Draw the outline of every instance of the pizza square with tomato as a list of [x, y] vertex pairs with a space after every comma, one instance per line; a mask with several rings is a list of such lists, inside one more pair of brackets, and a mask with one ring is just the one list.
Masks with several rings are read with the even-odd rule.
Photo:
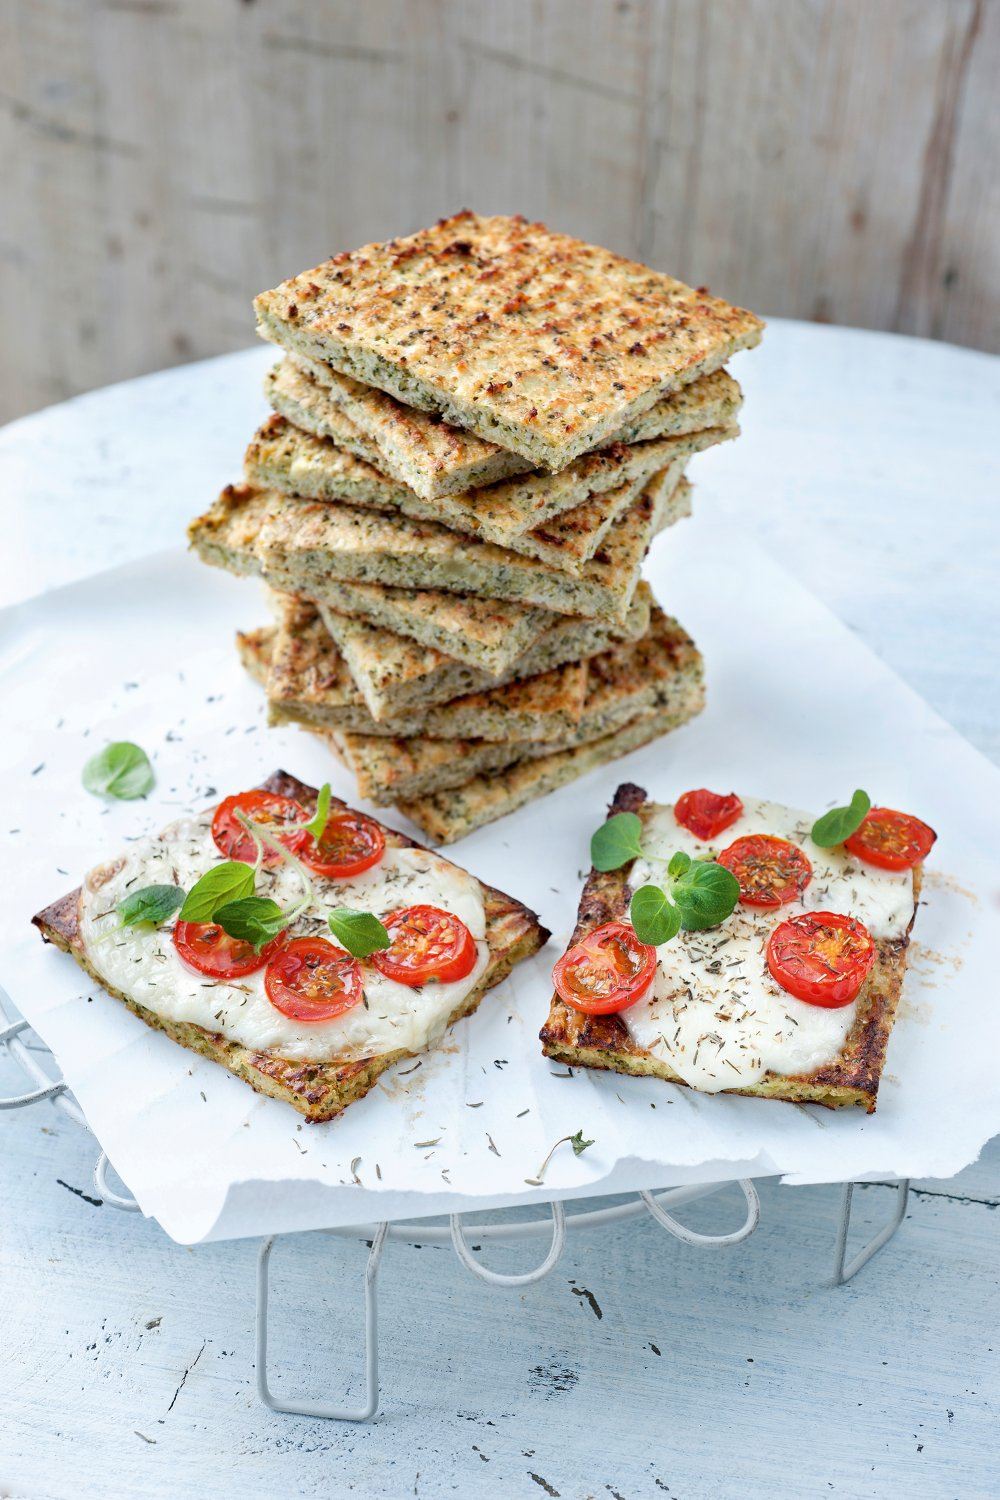
[[258, 788], [226, 797], [216, 807], [180, 818], [156, 835], [136, 839], [121, 856], [91, 870], [80, 887], [33, 918], [44, 939], [70, 954], [102, 987], [148, 1025], [226, 1068], [261, 1093], [283, 1100], [312, 1122], [329, 1120], [366, 1094], [391, 1065], [431, 1048], [520, 962], [543, 946], [549, 935], [529, 909], [438, 854], [282, 771]]
[[622, 785], [592, 843], [592, 862], [569, 947], [553, 971], [555, 991], [541, 1036], [544, 1054], [567, 1064], [663, 1079], [706, 1093], [732, 1093], [840, 1108], [856, 1104], [873, 1113], [905, 974], [908, 944], [919, 895], [922, 865], [936, 836], [919, 817], [871, 805], [865, 793], [818, 818], [777, 804], [700, 788], [685, 793], [672, 805], [656, 805], [637, 785]]

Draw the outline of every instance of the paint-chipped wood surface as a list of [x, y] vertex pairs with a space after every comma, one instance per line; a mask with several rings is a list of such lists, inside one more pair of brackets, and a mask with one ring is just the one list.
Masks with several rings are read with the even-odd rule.
[[[346, 1426], [269, 1414], [253, 1394], [252, 1341], [255, 1244], [240, 1242], [187, 1250], [171, 1244], [154, 1225], [94, 1202], [92, 1140], [48, 1105], [5, 1119], [0, 1194], [0, 1266], [5, 1320], [0, 1383], [0, 1494], [49, 1500], [115, 1496], [263, 1500], [276, 1494], [497, 1498], [745, 1499], [746, 1495], [983, 1496], [991, 1493], [996, 1429], [1000, 1148], [956, 1179], [921, 1186], [892, 1245], [846, 1289], [829, 1285], [838, 1190], [762, 1188], [762, 1227], [742, 1248], [712, 1253], [680, 1246], [649, 1221], [571, 1235], [565, 1257], [548, 1280], [522, 1294], [487, 1289], [467, 1274], [447, 1247], [388, 1245], [380, 1278], [383, 1410], [370, 1426]], [[273, 1259], [273, 1383], [337, 1401], [361, 1398], [363, 1247], [314, 1234], [282, 1241]], [[720, 1233], [739, 1219], [743, 1201], [733, 1193], [684, 1211], [691, 1225]], [[855, 1194], [858, 1237], [892, 1212], [892, 1190], [872, 1185]], [[490, 1265], [511, 1271], [536, 1263], [539, 1243], [491, 1250]], [[16, 1083], [10, 1064], [0, 1066], [0, 1092]]]
[[0, 11], [0, 143], [6, 168], [0, 278], [0, 417], [12, 416], [97, 385], [248, 342], [252, 294], [340, 249], [418, 227], [465, 204], [487, 212], [523, 211], [770, 313], [916, 333], [990, 349], [1000, 348], [1000, 188], [995, 170], [1000, 134], [994, 82], [1000, 69], [1000, 6], [990, 0], [600, 0], [325, 0], [320, 6], [300, 0], [10, 0]]

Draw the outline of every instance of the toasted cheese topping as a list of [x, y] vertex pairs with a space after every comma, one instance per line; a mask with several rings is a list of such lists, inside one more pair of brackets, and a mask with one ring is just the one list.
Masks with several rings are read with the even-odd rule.
[[[720, 927], [700, 932], [682, 932], [658, 949], [657, 975], [647, 996], [621, 1014], [635, 1043], [664, 1060], [691, 1086], [707, 1093], [748, 1086], [770, 1071], [787, 1076], [809, 1074], [838, 1057], [857, 1014], [857, 1001], [839, 1009], [825, 1009], [794, 999], [769, 976], [765, 957], [767, 942], [776, 925], [803, 910], [828, 910], [851, 915], [863, 923], [876, 940], [904, 939], [914, 912], [912, 871], [888, 872], [863, 865], [841, 849], [823, 850], [810, 840], [811, 816], [773, 803], [744, 798], [744, 813], [715, 846], [705, 844], [676, 822], [671, 805], [657, 808], [645, 823], [643, 850], [668, 860], [677, 849], [704, 860], [740, 837], [761, 832], [786, 839], [804, 849], [814, 872], [800, 899], [770, 911], [740, 905]], [[636, 860], [629, 881], [630, 888], [663, 881], [666, 867], [653, 858]]]
[[[126, 895], [148, 885], [176, 883], [186, 890], [221, 857], [211, 838], [211, 813], [176, 821], [159, 834], [135, 842], [120, 863], [93, 871], [84, 884], [81, 900], [81, 934], [88, 959], [104, 982], [167, 1021], [194, 1024], [251, 1049], [309, 1062], [366, 1057], [402, 1049], [417, 1053], [433, 1043], [445, 1030], [449, 1017], [478, 981], [488, 963], [483, 895], [476, 879], [428, 850], [389, 847], [377, 866], [351, 879], [331, 880], [315, 876], [313, 905], [290, 929], [293, 935], [330, 936], [325, 913], [339, 906], [370, 911], [381, 917], [398, 908], [421, 904], [437, 905], [461, 918], [477, 941], [478, 962], [462, 981], [407, 987], [387, 978], [368, 962], [362, 962], [365, 1002], [328, 1022], [294, 1022], [271, 1006], [264, 989], [264, 970], [230, 982], [211, 979], [185, 966], [172, 943], [172, 923], [153, 931], [134, 928], [119, 930], [115, 907]], [[256, 890], [288, 908], [301, 897], [301, 880], [290, 866], [259, 873]]]

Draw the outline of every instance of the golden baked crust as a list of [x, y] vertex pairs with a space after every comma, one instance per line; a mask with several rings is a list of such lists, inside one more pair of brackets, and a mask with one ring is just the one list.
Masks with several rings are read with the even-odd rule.
[[653, 537], [673, 516], [672, 495], [685, 496], [685, 479], [675, 486], [670, 469], [659, 472], [608, 532], [595, 555], [575, 577], [491, 543], [465, 538], [442, 526], [382, 512], [306, 500], [248, 486], [228, 486], [210, 510], [190, 524], [188, 536], [203, 560], [242, 574], [259, 572], [277, 588], [337, 606], [342, 581], [377, 582], [404, 589], [445, 591], [486, 597], [492, 617], [499, 606], [529, 607], [620, 624], [626, 619], [643, 559]]
[[704, 691], [700, 673], [678, 674], [659, 708], [643, 710], [629, 721], [594, 740], [569, 749], [523, 760], [491, 775], [479, 775], [447, 791], [412, 799], [399, 799], [398, 807], [430, 839], [439, 845], [451, 844], [480, 828], [568, 784], [587, 773], [629, 753], [678, 728], [695, 716], [704, 707]]
[[[701, 703], [703, 670], [700, 654], [681, 626], [654, 606], [646, 636], [633, 643], [619, 645], [593, 658], [586, 666], [586, 693], [579, 720], [555, 743], [527, 738], [489, 741], [480, 738], [447, 740], [409, 733], [389, 738], [325, 726], [293, 703], [272, 704], [273, 722], [297, 721], [321, 736], [356, 778], [359, 794], [376, 805], [405, 804], [408, 809], [420, 799], [458, 787], [460, 792], [443, 816], [454, 821], [470, 803], [470, 785], [489, 772], [498, 772], [518, 762], [552, 756], [603, 739], [648, 714], [691, 712]], [[239, 633], [236, 641], [244, 666], [256, 680], [269, 689], [273, 677], [269, 670], [276, 630]], [[476, 806], [494, 806], [496, 794], [491, 792], [488, 802]]]
[[[265, 377], [265, 395], [272, 406], [298, 427], [339, 442], [427, 500], [492, 484], [532, 468], [531, 461], [440, 420], [437, 416], [402, 404], [386, 393], [333, 370], [329, 365], [300, 356], [288, 356]], [[635, 443], [733, 423], [741, 405], [739, 384], [721, 369], [675, 392], [602, 440], [601, 447], [619, 443]], [[369, 445], [363, 449], [355, 445], [359, 437]]]
[[[789, 1076], [768, 1072], [754, 1085], [722, 1092], [841, 1108], [858, 1105], [870, 1113], [875, 1112], [879, 1082], [903, 984], [909, 935], [905, 939], [877, 942], [876, 962], [858, 1000], [857, 1016], [838, 1059], [811, 1074]], [[654, 1076], [680, 1085], [685, 1083], [667, 1063], [634, 1043], [620, 1015], [587, 1016], [568, 1007], [553, 993], [548, 1019], [540, 1032], [543, 1054], [573, 1066], [602, 1069], [642, 1076]], [[568, 946], [572, 946], [606, 922], [627, 919], [629, 865], [607, 874], [591, 869], [580, 900], [577, 923]], [[649, 804], [644, 789], [627, 782], [618, 787], [608, 813], [634, 812], [641, 816]], [[914, 906], [919, 895], [920, 869], [914, 870]]]
[[580, 459], [557, 475], [538, 474], [428, 501], [380, 473], [353, 443], [346, 452], [344, 440], [303, 431], [281, 416], [273, 415], [261, 425], [245, 452], [244, 475], [249, 484], [307, 498], [365, 507], [433, 523], [543, 561], [560, 570], [576, 574], [595, 552], [609, 527], [658, 471], [668, 469], [671, 484], [677, 483], [690, 456], [737, 436], [738, 426], [715, 427], [633, 445], [618, 444]]
[[753, 315], [660, 273], [517, 216], [483, 218], [466, 211], [416, 234], [336, 256], [254, 299], [262, 336], [388, 392], [408, 405], [439, 412], [446, 420], [556, 471], [669, 393], [722, 366], [734, 351], [758, 343], [763, 324]]
[[[338, 648], [314, 606], [287, 596], [277, 596], [282, 601], [276, 633], [271, 637], [264, 679], [272, 723], [299, 722], [326, 730], [335, 729], [368, 736], [401, 737], [423, 736], [450, 741], [478, 739], [497, 741], [512, 739], [559, 741], [580, 721], [587, 688], [586, 664], [574, 661], [531, 678], [515, 680], [490, 690], [470, 693], [442, 705], [407, 710], [401, 717], [373, 720]], [[244, 659], [252, 645], [246, 633], [237, 642]], [[253, 664], [247, 668], [258, 678], [260, 674]]]
[[569, 662], [586, 660], [624, 641], [635, 641], [648, 631], [652, 597], [648, 585], [640, 580], [626, 620], [621, 626], [606, 626], [592, 621], [575, 621], [571, 617], [553, 616], [554, 623], [510, 668], [498, 676], [470, 666], [398, 634], [320, 605], [320, 612], [374, 718], [380, 721], [411, 707], [428, 707], [472, 692], [483, 691], [519, 677], [531, 677]]
[[[312, 1064], [254, 1050], [193, 1024], [165, 1021], [121, 992], [106, 985], [89, 964], [80, 936], [79, 905], [81, 892], [78, 888], [32, 918], [45, 940], [66, 952], [105, 989], [154, 1030], [161, 1030], [178, 1043], [215, 1061], [260, 1092], [285, 1101], [312, 1122], [328, 1120], [365, 1095], [388, 1067], [413, 1054], [404, 1049], [366, 1058]], [[480, 883], [485, 905], [489, 964], [478, 982], [449, 1018], [449, 1025], [475, 1011], [485, 994], [502, 981], [515, 965], [541, 948], [550, 935], [528, 908], [503, 893]], [[298, 799], [311, 813], [315, 810], [316, 790], [280, 770], [263, 782], [263, 788]], [[382, 825], [388, 847], [421, 847], [408, 837]], [[333, 799], [333, 806], [346, 806], [338, 799]]]

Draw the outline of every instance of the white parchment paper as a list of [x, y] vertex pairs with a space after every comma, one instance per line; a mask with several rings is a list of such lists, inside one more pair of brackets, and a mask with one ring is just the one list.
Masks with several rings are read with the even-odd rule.
[[[232, 648], [232, 630], [267, 618], [258, 590], [176, 552], [112, 572], [5, 612], [0, 663], [6, 723], [0, 742], [4, 793], [5, 890], [0, 981], [52, 1050], [105, 1150], [142, 1207], [181, 1243], [754, 1175], [780, 1174], [796, 1184], [892, 1175], [952, 1176], [1000, 1127], [1000, 1018], [995, 965], [1000, 943], [1000, 775], [804, 590], [745, 538], [696, 515], [660, 541], [646, 567], [657, 594], [697, 638], [708, 663], [709, 708], [697, 722], [472, 836], [449, 853], [483, 879], [528, 902], [555, 933], [548, 948], [497, 990], [431, 1054], [392, 1071], [339, 1120], [317, 1127], [147, 1028], [91, 984], [70, 959], [43, 945], [28, 920], [126, 840], [281, 768], [355, 801], [353, 783], [311, 735], [266, 727], [260, 692], [244, 678]], [[863, 784], [879, 802], [914, 810], [938, 830], [876, 1116], [745, 1099], [702, 1096], [654, 1081], [567, 1070], [542, 1058], [536, 1034], [548, 1010], [550, 968], [572, 926], [593, 829], [618, 783], [628, 778], [664, 801], [690, 785], [722, 786], [819, 810]], [[102, 742], [135, 739], [154, 757], [158, 786], [146, 801], [106, 805], [82, 792], [80, 767]], [[555, 1140], [579, 1129], [595, 1143], [579, 1159], [564, 1145], [551, 1161], [543, 1190], [526, 1185]]]

